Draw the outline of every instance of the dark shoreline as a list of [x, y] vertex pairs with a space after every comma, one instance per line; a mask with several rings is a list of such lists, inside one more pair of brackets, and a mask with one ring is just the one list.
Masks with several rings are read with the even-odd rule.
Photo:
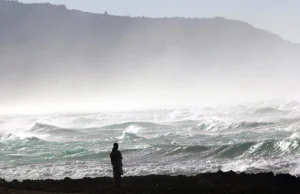
[[217, 194], [255, 194], [274, 193], [279, 194], [300, 193], [300, 178], [295, 177], [287, 174], [275, 175], [271, 173], [247, 174], [243, 173], [239, 174], [232, 172], [220, 172], [212, 173], [200, 174], [196, 176], [177, 176], [155, 175], [132, 177], [124, 177], [123, 179], [124, 189], [116, 189], [112, 188], [112, 178], [108, 177], [92, 178], [74, 179], [66, 178], [62, 180], [26, 180], [20, 181], [14, 180], [10, 182], [6, 182], [4, 179], [0, 180], [0, 193], [37, 193], [35, 194], [44, 193], [146, 193], [194, 193]]

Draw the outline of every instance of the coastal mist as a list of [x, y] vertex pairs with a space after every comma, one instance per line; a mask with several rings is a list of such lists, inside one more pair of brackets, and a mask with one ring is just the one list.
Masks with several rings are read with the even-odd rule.
[[[277, 174], [287, 173], [296, 176], [300, 176], [300, 76], [300, 44], [299, 11], [300, 1], [289, 2], [265, 0], [260, 6], [256, 1], [218, 0], [180, 0], [172, 1], [150, 0], [130, 0], [126, 1], [116, 0], [19, 0], [0, 0], [0, 193], [2, 188], [22, 189], [17, 181], [12, 181], [13, 188], [1, 178], [8, 180], [75, 178], [94, 183], [95, 194], [99, 188], [97, 181], [88, 180], [83, 177], [102, 177], [102, 189], [112, 186], [121, 186], [121, 174], [124, 181], [123, 186], [134, 189], [140, 185], [138, 179], [154, 185], [144, 187], [155, 192], [155, 188], [165, 189], [171, 193], [180, 193], [168, 190], [179, 186], [174, 182], [164, 187], [158, 184], [163, 183], [141, 175], [171, 175], [170, 180], [177, 175], [191, 175], [190, 189], [195, 185], [201, 190], [181, 193], [207, 193], [201, 188], [211, 189], [211, 179], [204, 183], [203, 173], [232, 171], [243, 174], [248, 187], [261, 188], [249, 182], [246, 174], [265, 172]], [[52, 192], [67, 193], [73, 189], [60, 190], [54, 182], [46, 181]], [[81, 187], [80, 193], [91, 187], [72, 184]], [[233, 193], [239, 193], [227, 182]], [[66, 179], [64, 183], [71, 185], [72, 180]], [[34, 188], [25, 186], [25, 190]], [[62, 189], [67, 188], [61, 183]], [[56, 5], [61, 2], [66, 5]]]
[[124, 169], [126, 176], [135, 175], [161, 174], [168, 175], [193, 175], [206, 172], [230, 171], [254, 173], [261, 172], [288, 173], [295, 175], [300, 175], [299, 140], [300, 104], [294, 101], [280, 102], [269, 101], [230, 107], [209, 107], [182, 110], [162, 109], [149, 111], [123, 112], [106, 112], [86, 114], [64, 114], [37, 116], [18, 116], [0, 117], [0, 131], [5, 131], [0, 140], [1, 156], [0, 174], [8, 179], [16, 178], [21, 179], [46, 179], [51, 178], [58, 179], [66, 177], [79, 178], [88, 177], [111, 176], [112, 172], [109, 156], [113, 142], [118, 142], [123, 155]]

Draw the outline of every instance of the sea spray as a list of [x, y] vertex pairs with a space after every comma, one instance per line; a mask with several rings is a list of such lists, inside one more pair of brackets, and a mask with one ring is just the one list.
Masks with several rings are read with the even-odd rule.
[[2, 116], [0, 124], [0, 176], [9, 179], [43, 179], [52, 178], [57, 179], [66, 177], [79, 178], [87, 176], [95, 177], [112, 175], [109, 153], [114, 142], [119, 142], [124, 159], [125, 175], [167, 174], [172, 175], [183, 174], [192, 175], [204, 172], [215, 172], [219, 170], [227, 171], [232, 170], [239, 172], [262, 172], [271, 171], [275, 173], [289, 173], [295, 175], [300, 175], [300, 117], [298, 105], [285, 103], [269, 107], [248, 105], [226, 108], [208, 108], [188, 110], [160, 110], [108, 113], [70, 114], [39, 116]]

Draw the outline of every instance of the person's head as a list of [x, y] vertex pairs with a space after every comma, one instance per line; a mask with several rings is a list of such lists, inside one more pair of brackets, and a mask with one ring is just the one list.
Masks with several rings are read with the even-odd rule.
[[113, 149], [118, 150], [118, 143], [114, 143], [113, 145]]

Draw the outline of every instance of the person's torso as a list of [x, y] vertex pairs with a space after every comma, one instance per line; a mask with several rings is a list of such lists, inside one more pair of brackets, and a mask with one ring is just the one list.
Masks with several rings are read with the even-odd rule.
[[122, 157], [120, 151], [116, 150], [118, 151], [112, 151], [110, 155], [112, 163], [114, 166], [122, 166]]

